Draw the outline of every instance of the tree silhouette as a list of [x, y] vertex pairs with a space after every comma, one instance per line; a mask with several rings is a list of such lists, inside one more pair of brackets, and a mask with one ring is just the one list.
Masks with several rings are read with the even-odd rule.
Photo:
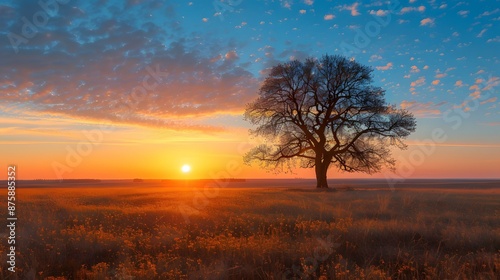
[[302, 62], [296, 60], [273, 67], [260, 89], [259, 98], [246, 106], [245, 119], [258, 127], [250, 133], [265, 138], [267, 144], [259, 145], [250, 150], [244, 157], [246, 163], [257, 161], [265, 168], [270, 168], [279, 171], [290, 170], [298, 165], [304, 168], [315, 168], [317, 188], [328, 188], [327, 177], [328, 169], [331, 163], [340, 170], [348, 172], [364, 172], [370, 174], [380, 171], [382, 165], [394, 169], [395, 161], [391, 157], [389, 147], [393, 145], [402, 149], [407, 148], [403, 141], [416, 127], [416, 121], [413, 115], [406, 110], [398, 109], [394, 106], [386, 104], [383, 89], [371, 85], [373, 69], [341, 56], [331, 56], [327, 55], [318, 60], [310, 58]]

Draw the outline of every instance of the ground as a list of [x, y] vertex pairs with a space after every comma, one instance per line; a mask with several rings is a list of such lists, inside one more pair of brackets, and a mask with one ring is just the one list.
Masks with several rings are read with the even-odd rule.
[[[372, 279], [498, 279], [500, 272], [500, 183], [451, 182], [436, 184], [416, 182], [393, 189], [372, 183], [341, 185], [341, 191], [324, 192], [296, 185], [266, 187], [264, 180], [254, 184], [226, 182], [222, 188], [209, 181], [146, 181], [141, 183], [123, 182], [81, 185], [73, 184], [57, 188], [49, 184], [31, 184], [17, 188], [18, 226], [17, 233], [18, 251], [15, 276], [7, 270], [6, 239], [1, 247], [0, 260], [2, 264], [1, 279], [79, 279]], [[0, 233], [5, 237], [8, 233], [4, 228]]]

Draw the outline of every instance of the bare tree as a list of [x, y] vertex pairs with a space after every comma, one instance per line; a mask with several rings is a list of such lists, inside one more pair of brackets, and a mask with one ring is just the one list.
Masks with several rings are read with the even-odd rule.
[[304, 168], [315, 168], [317, 188], [328, 188], [327, 171], [331, 163], [341, 171], [373, 173], [378, 171], [384, 166], [394, 169], [395, 161], [391, 157], [389, 148], [393, 145], [402, 149], [407, 148], [403, 141], [416, 128], [416, 121], [413, 115], [406, 110], [398, 109], [394, 106], [386, 104], [383, 89], [371, 85], [372, 81], [372, 69], [341, 56], [331, 56], [327, 55], [318, 60], [310, 58], [304, 61], [293, 61], [273, 67], [260, 89], [259, 98], [246, 106], [245, 119], [258, 126], [251, 133], [265, 138], [267, 144], [256, 146], [245, 155], [245, 163], [257, 161], [265, 168], [270, 168], [278, 171], [291, 170], [298, 165]]

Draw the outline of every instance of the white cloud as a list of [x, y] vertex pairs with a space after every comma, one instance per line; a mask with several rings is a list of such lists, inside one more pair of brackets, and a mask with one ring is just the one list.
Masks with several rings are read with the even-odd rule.
[[417, 73], [421, 71], [420, 70], [417, 66], [413, 65], [412, 67], [411, 65], [411, 70], [409, 70], [413, 73]]
[[495, 36], [497, 37], [489, 39], [488, 38], [487, 43], [496, 42], [500, 42], [500, 36]]
[[482, 13], [479, 17], [488, 16], [495, 14], [500, 12], [500, 8], [497, 8], [497, 9], [490, 11], [486, 11]]
[[467, 17], [470, 12], [471, 11], [466, 10], [462, 10], [458, 12], [457, 13], [457, 14], [463, 17]]
[[307, 5], [313, 5], [314, 1], [315, 0], [304, 0], [304, 3]]

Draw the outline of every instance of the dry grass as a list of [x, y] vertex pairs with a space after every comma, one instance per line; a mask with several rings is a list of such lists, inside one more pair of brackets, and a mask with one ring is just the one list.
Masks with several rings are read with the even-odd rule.
[[[494, 190], [486, 192], [435, 190], [362, 191], [324, 192], [291, 191], [284, 189], [222, 189], [207, 199], [199, 185], [186, 188], [164, 187], [142, 187], [136, 188], [80, 189], [18, 189], [19, 217], [17, 273], [12, 276], [6, 269], [6, 247], [1, 245], [0, 259], [2, 266], [1, 279], [65, 279], [498, 279], [500, 271], [500, 194]], [[180, 205], [190, 210], [188, 224], [179, 210]]]

